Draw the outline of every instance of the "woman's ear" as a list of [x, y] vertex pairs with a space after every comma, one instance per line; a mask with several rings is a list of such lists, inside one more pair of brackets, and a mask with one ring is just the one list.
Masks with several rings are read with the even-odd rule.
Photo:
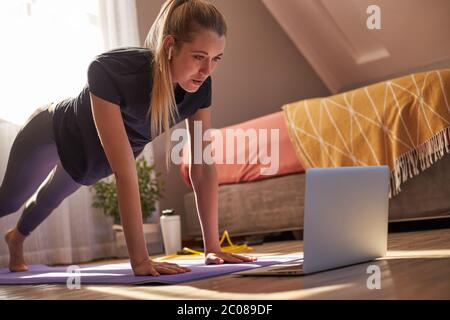
[[169, 58], [169, 59], [172, 57], [173, 53], [173, 47], [175, 43], [175, 40], [173, 36], [171, 35], [167, 35], [164, 40], [164, 46], [165, 52]]

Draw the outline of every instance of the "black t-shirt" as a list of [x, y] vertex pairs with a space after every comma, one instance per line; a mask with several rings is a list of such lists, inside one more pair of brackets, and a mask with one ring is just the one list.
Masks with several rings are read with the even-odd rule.
[[[87, 84], [77, 97], [63, 100], [57, 103], [54, 108], [53, 125], [58, 152], [64, 168], [76, 182], [85, 185], [90, 185], [112, 173], [111, 169], [97, 133], [92, 114], [89, 92], [103, 99], [119, 105], [130, 144], [135, 157], [139, 155], [147, 144], [155, 138], [150, 136], [150, 126], [149, 111], [152, 83], [152, 69], [153, 55], [147, 48], [127, 47], [112, 50], [99, 55], [89, 64], [87, 75]], [[179, 114], [176, 123], [171, 123], [171, 127], [187, 118], [201, 108], [205, 108], [211, 106], [211, 77], [209, 77], [195, 93], [189, 93], [177, 85], [174, 91]]]

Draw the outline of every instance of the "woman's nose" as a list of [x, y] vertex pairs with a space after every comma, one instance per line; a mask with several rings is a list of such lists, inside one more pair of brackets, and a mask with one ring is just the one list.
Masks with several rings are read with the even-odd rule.
[[202, 74], [209, 75], [211, 73], [212, 65], [211, 60], [207, 59], [204, 59], [204, 62], [200, 71]]

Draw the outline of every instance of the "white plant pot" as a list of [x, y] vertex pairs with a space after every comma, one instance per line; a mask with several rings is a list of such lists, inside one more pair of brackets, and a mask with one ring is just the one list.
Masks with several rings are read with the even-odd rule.
[[164, 215], [160, 217], [160, 222], [162, 233], [165, 252], [166, 255], [173, 254], [177, 252], [177, 251], [181, 251], [181, 224], [179, 215], [167, 216]]

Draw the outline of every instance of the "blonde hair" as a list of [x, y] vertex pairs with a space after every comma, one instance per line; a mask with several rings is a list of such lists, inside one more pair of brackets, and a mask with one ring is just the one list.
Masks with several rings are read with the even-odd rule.
[[216, 32], [220, 36], [226, 36], [227, 29], [225, 21], [222, 15], [214, 5], [203, 0], [167, 0], [162, 6], [160, 11], [148, 34], [144, 45], [152, 52], [154, 60], [152, 69], [153, 75], [153, 82], [149, 112], [151, 127], [151, 138], [155, 137], [163, 132], [166, 134], [166, 163], [168, 171], [169, 169], [169, 158], [171, 142], [170, 139], [170, 127], [169, 116], [174, 124], [179, 114], [176, 103], [170, 69], [170, 63], [163, 44], [164, 38], [168, 35], [172, 35], [176, 41], [174, 45], [177, 50], [180, 50], [183, 42], [192, 42], [195, 34], [203, 30], [211, 30]]

